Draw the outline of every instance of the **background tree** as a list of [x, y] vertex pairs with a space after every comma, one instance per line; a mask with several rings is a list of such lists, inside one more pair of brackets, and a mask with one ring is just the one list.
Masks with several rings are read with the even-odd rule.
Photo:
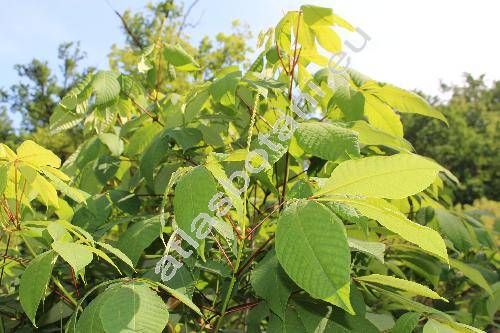
[[186, 29], [196, 27], [200, 18], [192, 24], [190, 15], [193, 8], [197, 5], [198, 1], [193, 2], [185, 9], [184, 4], [168, 0], [148, 4], [144, 11], [134, 12], [128, 10], [121, 14], [116, 12], [122, 23], [123, 30], [125, 34], [125, 44], [122, 48], [116, 44], [112, 45], [109, 56], [110, 66], [113, 70], [120, 70], [129, 74], [136, 78], [138, 74], [137, 63], [137, 55], [143, 52], [158, 40], [168, 41], [171, 45], [180, 44], [205, 70], [201, 73], [188, 74], [184, 72], [175, 72], [175, 80], [167, 79], [171, 77], [173, 69], [163, 58], [151, 64], [153, 68], [149, 75], [151, 79], [151, 86], [160, 90], [166, 90], [176, 92], [184, 90], [194, 82], [214, 76], [217, 70], [226, 66], [237, 65], [235, 66], [246, 65], [246, 57], [251, 49], [248, 45], [248, 41], [252, 36], [247, 25], [235, 20], [232, 25], [232, 31], [228, 33], [219, 33], [214, 37], [204, 36], [198, 45], [193, 45]]
[[463, 85], [442, 85], [443, 92], [451, 92], [451, 97], [449, 101], [434, 99], [433, 104], [447, 116], [449, 127], [442, 127], [438, 122], [431, 119], [420, 118], [409, 115], [404, 115], [406, 136], [418, 152], [436, 160], [449, 169], [460, 179], [461, 183], [456, 192], [456, 200], [461, 203], [471, 203], [476, 199], [484, 197], [498, 201], [500, 197], [498, 191], [500, 187], [500, 157], [498, 153], [500, 146], [499, 130], [500, 108], [500, 81], [495, 81], [489, 86], [485, 81], [484, 74], [476, 78], [469, 74], [465, 74], [465, 81]]

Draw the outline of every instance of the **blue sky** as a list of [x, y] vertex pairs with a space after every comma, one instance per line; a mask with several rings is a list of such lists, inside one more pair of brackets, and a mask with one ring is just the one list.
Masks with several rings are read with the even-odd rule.
[[[194, 29], [188, 30], [195, 42], [205, 34], [213, 35], [221, 31], [229, 31], [232, 20], [238, 19], [249, 24], [254, 34], [276, 23], [286, 10], [297, 9], [301, 4], [308, 3], [331, 7], [340, 15], [369, 34], [372, 39], [361, 53], [352, 55], [352, 67], [357, 69], [376, 79], [393, 83], [407, 89], [419, 89], [432, 94], [439, 94], [439, 81], [460, 83], [462, 73], [467, 71], [477, 75], [483, 73], [490, 79], [500, 79], [500, 49], [496, 35], [500, 30], [500, 21], [497, 17], [500, 10], [500, 2], [489, 0], [405, 0], [339, 0], [335, 1], [317, 0], [200, 0], [192, 13], [191, 19], [196, 22], [201, 15], [200, 24]], [[130, 0], [65, 0], [0, 0], [0, 87], [7, 87], [17, 81], [14, 64], [29, 62], [33, 57], [49, 61], [54, 67], [57, 60], [57, 45], [64, 41], [80, 41], [82, 49], [87, 52], [86, 64], [96, 66], [103, 69], [107, 68], [107, 55], [113, 43], [123, 44], [123, 34], [120, 29], [120, 22], [109, 5], [121, 12], [127, 8], [142, 9], [148, 1]]]

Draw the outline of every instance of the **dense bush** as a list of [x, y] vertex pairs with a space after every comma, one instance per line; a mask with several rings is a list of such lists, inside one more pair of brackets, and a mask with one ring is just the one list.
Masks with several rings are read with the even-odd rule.
[[[356, 29], [327, 8], [303, 5], [299, 11], [288, 12], [275, 27], [259, 35], [260, 54], [245, 72], [238, 66], [223, 67], [211, 77], [206, 75], [208, 65], [201, 66], [181, 44], [170, 45], [160, 37], [136, 56], [137, 72], [92, 71], [66, 94], [50, 116], [51, 133], [82, 129], [85, 140], [61, 167], [61, 158], [29, 139], [14, 151], [0, 143], [0, 183], [3, 256], [0, 307], [3, 331], [131, 332], [380, 332], [474, 332], [493, 327], [499, 300], [496, 242], [491, 223], [485, 224], [479, 213], [454, 210], [448, 187], [458, 179], [435, 161], [414, 153], [412, 145], [404, 139], [400, 113], [413, 113], [446, 121], [443, 115], [417, 95], [336, 64], [323, 54], [341, 52], [342, 42], [336, 31], [340, 29], [356, 34]], [[178, 75], [183, 77], [182, 89], [173, 83]]]

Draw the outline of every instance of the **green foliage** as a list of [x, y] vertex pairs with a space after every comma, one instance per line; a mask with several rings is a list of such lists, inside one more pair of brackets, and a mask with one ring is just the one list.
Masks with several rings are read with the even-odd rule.
[[[276, 26], [259, 35], [259, 58], [250, 66], [231, 66], [244, 60], [247, 50], [240, 35], [218, 35], [222, 50], [211, 52], [206, 40], [197, 52], [182, 37], [182, 12], [169, 0], [147, 8], [154, 16], [126, 13], [121, 17], [128, 35], [126, 48], [112, 50], [113, 71], [96, 71], [74, 83], [51, 112], [49, 128], [55, 132], [80, 130], [83, 140], [61, 166], [60, 156], [27, 139], [14, 150], [0, 143], [0, 194], [3, 258], [1, 277], [0, 317], [7, 332], [32, 331], [36, 322], [40, 331], [97, 332], [207, 332], [237, 331], [268, 332], [443, 332], [473, 332], [494, 327], [499, 298], [498, 263], [493, 222], [486, 223], [478, 213], [455, 209], [448, 189], [456, 180], [452, 173], [433, 160], [413, 153], [413, 148], [405, 139], [400, 113], [414, 113], [446, 121], [442, 114], [415, 94], [373, 80], [353, 70], [331, 71], [326, 54], [342, 49], [338, 30], [353, 33], [356, 29], [328, 8], [306, 5], [285, 15]], [[67, 63], [67, 71], [74, 73], [74, 64]]]
[[448, 101], [434, 100], [434, 104], [447, 118], [449, 122], [449, 127], [442, 127], [438, 122], [423, 118], [409, 117], [404, 118], [407, 134], [407, 139], [413, 143], [417, 152], [434, 159], [450, 170], [461, 180], [461, 184], [455, 192], [457, 201], [461, 203], [471, 203], [476, 199], [486, 197], [493, 200], [499, 201], [498, 191], [500, 178], [498, 174], [499, 157], [497, 153], [499, 149], [499, 105], [498, 98], [500, 90], [500, 85], [497, 80], [488, 85], [485, 81], [484, 75], [477, 78], [466, 74], [463, 85], [453, 86], [443, 85], [443, 91], [452, 96]]

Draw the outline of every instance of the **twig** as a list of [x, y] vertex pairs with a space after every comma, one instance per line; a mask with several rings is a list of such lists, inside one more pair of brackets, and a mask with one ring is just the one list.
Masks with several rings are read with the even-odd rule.
[[262, 251], [267, 245], [270, 241], [274, 239], [275, 236], [273, 235], [260, 246], [245, 263], [245, 265], [244, 263], [238, 271], [237, 270], [236, 276], [239, 276], [245, 269], [247, 267], [252, 263], [258, 254], [262, 252]]
[[[126, 21], [122, 15], [117, 11], [113, 9], [114, 13], [119, 17], [125, 30], [127, 33], [131, 38], [136, 47], [137, 47], [142, 50], [144, 49], [144, 46], [138, 37], [133, 34]], [[109, 1], [108, 4], [109, 6]]]
[[155, 96], [155, 102], [159, 101], [158, 100], [160, 83], [161, 83], [161, 58], [162, 60], [161, 44], [160, 42], [163, 31], [163, 29], [166, 19], [166, 17], [164, 17], [161, 22], [160, 28], [159, 29], [157, 38], [156, 43], [156, 47], [159, 51], [158, 55], [157, 68]]
[[243, 239], [242, 235], [241, 234], [234, 223], [234, 222], [228, 212], [226, 215], [226, 216], [228, 219], [233, 229], [236, 233], [238, 238], [241, 240]]
[[232, 307], [228, 309], [227, 310], [225, 314], [229, 314], [232, 313], [237, 312], [255, 307], [256, 305], [260, 304], [261, 300], [259, 300], [257, 301], [240, 305]]
[[215, 236], [211, 231], [210, 233], [214, 239], [220, 251], [221, 251], [225, 258], [232, 270], [233, 271], [234, 271], [234, 267], [230, 259], [222, 246]]
[[177, 33], [177, 38], [179, 38], [182, 32], [186, 25], [187, 18], [189, 17], [191, 11], [196, 5], [199, 1], [200, 0], [195, 0], [188, 8], [183, 17], [181, 24]]
[[285, 72], [288, 77], [289, 73], [284, 63], [283, 59], [281, 55], [281, 51], [277, 42], [277, 41], [275, 42], [278, 55], [278, 57]]
[[1, 257], [14, 261], [18, 262], [19, 263], [24, 266], [24, 264], [28, 263], [30, 261], [29, 259], [19, 258], [11, 256], [4, 254], [5, 255], [1, 255]]
[[[297, 63], [300, 56], [300, 49], [297, 56], [298, 40], [298, 36], [300, 25], [300, 19], [303, 12], [299, 12], [297, 23], [297, 26], [295, 34], [294, 48], [294, 52], [293, 57], [292, 66], [289, 73], [290, 77], [289, 94], [288, 98], [290, 103], [292, 103], [294, 77], [295, 67]], [[289, 168], [289, 151], [287, 150], [285, 158], [284, 182], [281, 197], [281, 202], [284, 202], [285, 198], [288, 178]]]
[[77, 281], [75, 275], [75, 273], [72, 267], [70, 267], [71, 274], [73, 285], [75, 289], [77, 296], [78, 297], [80, 297], [80, 293], [78, 287]]
[[10, 233], [9, 232], [8, 239], [6, 244], [6, 248], [3, 257], [3, 261], [2, 268], [0, 276], [0, 286], [3, 280], [3, 279], [5, 264], [7, 258], [6, 258], [9, 248], [12, 234]]
[[158, 116], [153, 115], [152, 113], [145, 109], [140, 105], [136, 102], [134, 98], [128, 94], [125, 93], [126, 96], [130, 99], [134, 106], [135, 106], [143, 113], [150, 117], [153, 121], [158, 123], [159, 124], [163, 127], [166, 126], [159, 120]]
[[[238, 91], [236, 94], [240, 99], [247, 107], [249, 111], [250, 115], [251, 114], [253, 110], [252, 111], [252, 106], [251, 106], [243, 99], [239, 93]], [[263, 121], [269, 128], [272, 128], [272, 125], [261, 115], [257, 112], [256, 114], [259, 119]]]
[[283, 202], [278, 205], [278, 206], [262, 220], [255, 226], [250, 230], [248, 234], [245, 238], [246, 239], [255, 232], [256, 229], [258, 228], [271, 216], [281, 207], [282, 207], [285, 202], [284, 200]]

